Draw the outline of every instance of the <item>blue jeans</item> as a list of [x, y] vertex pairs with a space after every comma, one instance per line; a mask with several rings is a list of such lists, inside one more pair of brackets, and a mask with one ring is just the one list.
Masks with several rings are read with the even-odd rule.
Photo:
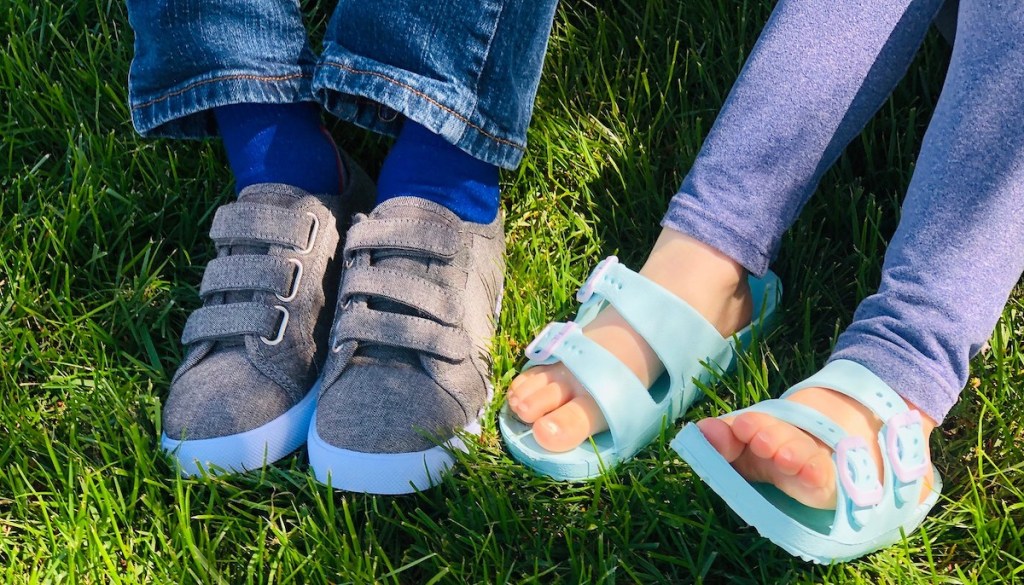
[[316, 101], [338, 117], [379, 132], [394, 134], [407, 116], [479, 159], [506, 168], [515, 168], [524, 154], [527, 130], [557, 0], [339, 0], [327, 30], [322, 53], [318, 58], [311, 48], [296, 0], [127, 0], [129, 19], [135, 34], [135, 55], [129, 75], [129, 98], [134, 126], [142, 135], [199, 138], [216, 133], [211, 109], [234, 103], [278, 103]]
[[[1017, 0], [961, 0], [951, 64], [903, 204], [901, 222], [886, 251], [880, 288], [860, 304], [849, 328], [841, 335], [831, 358], [862, 363], [937, 422], [945, 417], [967, 382], [969, 362], [990, 336], [1011, 291], [1024, 269], [1024, 4]], [[885, 100], [906, 70], [943, 0], [781, 0], [757, 43], [694, 164], [664, 218], [663, 225], [693, 236], [730, 256], [753, 273], [762, 274], [778, 250], [783, 233], [793, 223], [822, 176]]]

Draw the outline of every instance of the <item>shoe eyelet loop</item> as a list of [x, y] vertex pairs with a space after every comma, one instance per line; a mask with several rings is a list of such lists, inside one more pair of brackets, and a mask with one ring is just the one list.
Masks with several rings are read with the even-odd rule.
[[313, 221], [309, 236], [308, 242], [305, 248], [297, 252], [300, 254], [307, 254], [312, 251], [317, 240], [319, 229], [319, 219], [317, 215], [311, 212], [306, 212], [307, 215], [311, 217]]
[[278, 300], [286, 303], [295, 299], [298, 293], [300, 284], [304, 271], [304, 267], [301, 261], [290, 257], [287, 261], [296, 267], [294, 273], [291, 289], [288, 295], [283, 297], [275, 293]]
[[275, 338], [271, 340], [261, 336], [260, 338], [263, 343], [269, 346], [275, 346], [282, 341], [290, 318], [290, 314], [287, 308], [281, 305], [276, 305], [273, 307], [282, 313], [282, 320]]

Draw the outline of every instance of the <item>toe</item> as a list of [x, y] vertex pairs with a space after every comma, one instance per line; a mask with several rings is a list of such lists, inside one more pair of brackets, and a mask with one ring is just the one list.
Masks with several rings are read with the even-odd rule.
[[745, 413], [736, 417], [733, 426], [733, 430], [738, 440], [746, 443], [749, 450], [756, 456], [763, 459], [771, 459], [783, 444], [793, 439], [800, 431], [769, 416], [759, 413]]
[[767, 415], [756, 412], [748, 412], [728, 419], [730, 422], [733, 432], [738, 439], [745, 444], [749, 444], [756, 434], [763, 428], [767, 426], [777, 424], [777, 420]]
[[550, 382], [548, 372], [552, 366], [540, 366], [523, 372], [514, 378], [510, 384], [508, 391], [508, 398], [511, 403], [514, 400], [522, 398]]
[[834, 469], [831, 457], [825, 453], [817, 453], [806, 461], [801, 469], [798, 473], [798, 477], [805, 486], [812, 489], [822, 489], [834, 484]]
[[520, 399], [514, 405], [510, 399], [510, 406], [518, 417], [524, 422], [529, 424], [535, 422], [541, 417], [568, 403], [573, 397], [573, 392], [566, 385], [558, 383], [550, 383]]
[[806, 505], [818, 508], [834, 507], [835, 499], [834, 473], [830, 451], [824, 444], [797, 428], [765, 414], [752, 412], [739, 415], [732, 420], [732, 429], [737, 441], [747, 446], [732, 463], [739, 473], [749, 481], [771, 483], [795, 499]]
[[514, 410], [518, 410], [522, 402], [536, 391], [548, 385], [551, 381], [551, 377], [549, 371], [553, 366], [540, 366], [521, 373], [513, 379], [508, 389], [507, 398], [510, 407]]
[[778, 448], [773, 458], [778, 472], [786, 476], [796, 476], [803, 468], [805, 464], [820, 452], [822, 446], [806, 434], [801, 432], [784, 443]]
[[574, 397], [575, 388], [570, 382], [571, 374], [558, 371], [565, 369], [550, 366], [541, 371], [533, 372], [542, 368], [531, 369], [514, 380], [509, 390], [508, 403], [514, 414], [525, 423], [532, 424], [540, 418], [570, 401]]
[[745, 449], [746, 445], [736, 437], [729, 423], [722, 419], [716, 418], [706, 418], [696, 423], [701, 432], [710, 443], [722, 456], [725, 460], [731, 463], [737, 459]]
[[603, 416], [593, 399], [588, 396], [581, 396], [571, 400], [562, 406], [537, 420], [533, 427], [534, 436], [540, 446], [552, 452], [563, 452], [571, 450], [583, 443], [588, 437], [607, 428]]

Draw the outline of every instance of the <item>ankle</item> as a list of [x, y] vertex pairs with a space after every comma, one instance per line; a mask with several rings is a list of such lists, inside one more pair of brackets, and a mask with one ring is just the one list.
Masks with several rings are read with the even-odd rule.
[[930, 436], [932, 431], [939, 426], [939, 423], [933, 419], [917, 406], [908, 400], [904, 399], [904, 401], [909, 409], [918, 411], [922, 420], [922, 426], [923, 432], [926, 437]]
[[645, 275], [669, 272], [679, 274], [690, 274], [699, 279], [707, 286], [725, 292], [746, 286], [748, 273], [744, 267], [727, 255], [704, 243], [680, 232], [664, 227], [640, 273]]
[[691, 237], [671, 229], [664, 228], [640, 273], [687, 302], [725, 336], [730, 336], [751, 322], [753, 310], [753, 302], [745, 268], [727, 255]]
[[417, 123], [407, 119], [399, 136], [384, 162], [378, 181], [378, 203], [400, 196], [415, 196], [432, 201], [447, 208], [463, 220], [476, 223], [491, 223], [497, 217], [500, 202], [499, 171], [497, 167], [474, 157]]
[[314, 194], [339, 194], [343, 191], [344, 173], [338, 149], [329, 133], [322, 124], [319, 108], [313, 104], [304, 103], [267, 104], [244, 103], [218, 107], [214, 112], [231, 169], [236, 181], [236, 191], [240, 193], [245, 187], [260, 183], [280, 183], [294, 186]]

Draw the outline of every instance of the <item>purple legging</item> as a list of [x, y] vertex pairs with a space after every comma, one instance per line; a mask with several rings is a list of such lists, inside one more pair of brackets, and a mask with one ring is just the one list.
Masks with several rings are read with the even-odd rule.
[[[900, 224], [887, 249], [879, 290], [859, 304], [852, 324], [840, 337], [831, 358], [862, 363], [934, 420], [941, 421], [956, 401], [967, 380], [969, 363], [990, 335], [1012, 288], [1024, 270], [1024, 4], [1018, 0], [961, 0], [952, 58], [942, 93], [929, 126], [903, 206]], [[882, 104], [906, 70], [943, 0], [845, 0], [781, 0], [761, 35], [703, 147], [663, 220], [664, 226], [686, 233], [726, 253], [755, 274], [763, 274], [776, 253], [784, 231], [793, 223], [822, 176]]]

